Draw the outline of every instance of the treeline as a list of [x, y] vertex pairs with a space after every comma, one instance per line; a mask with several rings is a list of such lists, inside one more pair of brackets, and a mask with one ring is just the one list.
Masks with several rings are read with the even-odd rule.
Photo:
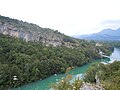
[[94, 42], [98, 42], [103, 44], [107, 46], [116, 47], [120, 47], [120, 41], [96, 41]]
[[[79, 48], [75, 49], [64, 47], [52, 47], [52, 45], [48, 47], [43, 45], [42, 43], [32, 42], [26, 42], [20, 39], [15, 38], [7, 36], [0, 34], [0, 88], [4, 90], [10, 88], [15, 87], [32, 82], [37, 80], [41, 80], [54, 74], [64, 73], [66, 70], [66, 68], [73, 66], [80, 66], [100, 57], [98, 53], [98, 48], [94, 46], [92, 42], [81, 41]], [[16, 79], [17, 77], [17, 80], [14, 80], [14, 75]]]
[[110, 41], [112, 42], [109, 41], [107, 42], [103, 42], [106, 44], [108, 44], [112, 46], [113, 47], [120, 47], [120, 41]]

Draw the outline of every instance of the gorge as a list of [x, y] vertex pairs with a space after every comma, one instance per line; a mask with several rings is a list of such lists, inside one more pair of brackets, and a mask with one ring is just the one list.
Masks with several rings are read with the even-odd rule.
[[[70, 75], [71, 73], [75, 79], [76, 75], [79, 77], [80, 76], [85, 73], [87, 69], [93, 63], [89, 63], [91, 62], [95, 63], [96, 62], [100, 62], [100, 60], [97, 60], [101, 58], [101, 57], [99, 53], [99, 50], [103, 51], [106, 55], [110, 55], [111, 52], [114, 45], [112, 46], [107, 43], [102, 42], [98, 42], [87, 40], [78, 39], [71, 37], [62, 34], [56, 30], [54, 30], [47, 28], [41, 28], [40, 26], [33, 24], [14, 19], [13, 19], [6, 17], [0, 16], [0, 89], [6, 90], [9, 89], [13, 88], [18, 89], [22, 88], [22, 90], [26, 89], [30, 90], [35, 89], [41, 90], [41, 89], [45, 90], [46, 89], [48, 90], [49, 88], [50, 83], [54, 83], [59, 80], [63, 77], [65, 77], [65, 73], [68, 67], [73, 67], [74, 69], [70, 71]], [[81, 67], [81, 70], [77, 69]], [[23, 88], [19, 87], [23, 85]], [[118, 45], [119, 47], [119, 44], [115, 44]]]
[[[50, 77], [43, 80], [39, 80], [39, 81], [31, 83], [30, 84], [24, 85], [20, 87], [13, 89], [11, 90], [46, 90], [50, 89], [51, 90], [50, 87], [51, 84], [58, 82], [61, 78], [65, 77], [65, 74], [58, 74], [56, 75], [50, 76]], [[116, 60], [118, 60], [119, 62], [120, 58], [120, 48], [114, 48], [114, 50], [110, 56], [110, 59], [106, 58], [96, 60], [91, 62], [91, 63], [84, 65], [83, 66], [72, 69], [69, 73], [70, 74], [73, 76], [73, 80], [78, 77], [81, 77], [81, 75], [85, 74], [88, 68], [93, 64], [98, 62], [102, 62], [109, 63], [110, 61], [110, 63], [115, 61]], [[114, 56], [114, 59], [113, 58]]]

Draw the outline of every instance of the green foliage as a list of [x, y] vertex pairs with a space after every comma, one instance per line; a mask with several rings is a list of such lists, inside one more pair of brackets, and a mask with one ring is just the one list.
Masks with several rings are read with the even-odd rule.
[[70, 82], [70, 81], [72, 77], [70, 78], [69, 79], [70, 76], [69, 75], [67, 76], [63, 79], [55, 84], [54, 84], [50, 87], [53, 88], [55, 90], [79, 90], [82, 85], [82, 80], [79, 80], [79, 78], [74, 81], [75, 82]]
[[[91, 42], [89, 43], [83, 40], [82, 42], [82, 39], [78, 49], [74, 48], [75, 49], [64, 47], [53, 47], [51, 46], [47, 47], [41, 44], [42, 43], [32, 42], [26, 42], [20, 39], [18, 39], [7, 36], [0, 34], [0, 88], [6, 89], [7, 88], [15, 87], [32, 82], [38, 80], [43, 79], [50, 76], [50, 75], [62, 73], [65, 73], [65, 70], [69, 67], [76, 66], [80, 66], [89, 62], [97, 58], [99, 58], [99, 55], [97, 49]], [[14, 81], [13, 78], [13, 76], [17, 76], [18, 80]]]
[[113, 63], [105, 65], [101, 64], [97, 65], [99, 64], [95, 65], [93, 65], [87, 72], [85, 76], [84, 81], [94, 83], [96, 82], [95, 77], [95, 75], [99, 75], [98, 76], [105, 89], [106, 90], [120, 90], [120, 61], [116, 61]]
[[104, 69], [104, 65], [100, 63], [96, 63], [92, 65], [87, 71], [84, 77], [84, 81], [86, 82], [95, 83], [96, 82], [95, 75], [99, 76], [100, 79], [101, 77], [102, 69]]
[[[32, 34], [36, 33], [36, 35], [40, 36], [39, 39], [50, 39], [47, 41], [57, 38], [56, 40], [60, 40], [61, 43], [62, 41], [63, 46], [59, 47], [52, 47], [51, 45], [47, 47], [40, 43], [36, 42], [25, 42], [25, 41], [0, 34], [0, 89], [7, 90], [8, 88], [15, 87], [31, 82], [49, 77], [49, 76], [54, 74], [65, 73], [65, 71], [68, 67], [79, 66], [80, 66], [92, 61], [92, 60], [100, 58], [99, 51], [100, 48], [104, 53], [110, 54], [109, 50], [110, 46], [109, 45], [105, 43], [106, 44], [101, 47], [96, 47], [94, 41], [89, 41], [81, 40], [66, 36], [57, 31], [52, 30], [48, 28], [42, 28], [34, 24], [21, 21], [15, 19], [11, 19], [7, 17], [0, 16], [0, 19], [1, 25], [8, 25], [7, 28], [9, 27], [13, 29], [16, 29], [22, 32], [32, 33]], [[97, 71], [93, 68], [92, 70], [95, 72], [90, 71], [92, 72], [89, 73], [93, 74]], [[13, 80], [13, 76], [17, 76], [18, 80]], [[76, 80], [73, 86], [79, 86]], [[69, 87], [70, 86], [67, 82], [62, 84]], [[92, 79], [88, 80], [94, 82], [95, 80], [91, 78]], [[117, 42], [116, 46], [120, 45]], [[67, 43], [66, 47], [67, 46], [70, 48], [64, 47]], [[73, 90], [73, 89], [74, 88], [70, 89]]]
[[64, 43], [65, 42], [68, 42], [75, 43], [75, 40], [72, 38], [67, 36], [63, 38]]

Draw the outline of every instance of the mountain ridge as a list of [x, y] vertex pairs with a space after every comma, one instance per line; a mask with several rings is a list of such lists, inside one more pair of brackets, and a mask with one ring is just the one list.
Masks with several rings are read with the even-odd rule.
[[101, 31], [97, 33], [95, 33], [88, 35], [82, 35], [75, 37], [78, 38], [88, 40], [97, 40], [108, 41], [106, 40], [115, 41], [120, 41], [120, 28], [119, 28], [115, 30], [108, 28], [109, 29], [104, 29]]
[[8, 17], [0, 16], [0, 33], [5, 34], [3, 35], [8, 35], [14, 37], [20, 38], [26, 41], [26, 42], [31, 41], [40, 42], [47, 46], [52, 45], [55, 47], [58, 46], [65, 46], [70, 48], [74, 48], [72, 47], [77, 45], [78, 47], [79, 42], [78, 44], [78, 40], [76, 40], [76, 39], [65, 35], [59, 32], [57, 31], [59, 30], [53, 30], [49, 28], [43, 28], [35, 24], [30, 23], [21, 21], [16, 19], [12, 19]]

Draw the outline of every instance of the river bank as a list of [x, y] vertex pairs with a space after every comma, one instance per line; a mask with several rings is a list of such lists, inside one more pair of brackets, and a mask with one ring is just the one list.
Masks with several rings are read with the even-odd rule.
[[[57, 74], [50, 77], [43, 80], [40, 80], [36, 82], [31, 83], [26, 85], [24, 85], [18, 88], [12, 89], [13, 90], [49, 90], [50, 89], [50, 85], [53, 83], [56, 83], [57, 82], [62, 78], [66, 76], [66, 74], [59, 74], [57, 75]], [[80, 67], [75, 68], [70, 71], [69, 70], [69, 75], [70, 73], [73, 77], [74, 78], [78, 77], [85, 73], [90, 66], [95, 63], [100, 62], [105, 62], [105, 63], [109, 62], [116, 60], [120, 58], [120, 49], [116, 48], [114, 48], [114, 50], [112, 54], [109, 56], [112, 57], [114, 56], [114, 59], [111, 58], [109, 59], [105, 58], [93, 61], [93, 62], [87, 64]], [[111, 61], [109, 60], [111, 59]]]

